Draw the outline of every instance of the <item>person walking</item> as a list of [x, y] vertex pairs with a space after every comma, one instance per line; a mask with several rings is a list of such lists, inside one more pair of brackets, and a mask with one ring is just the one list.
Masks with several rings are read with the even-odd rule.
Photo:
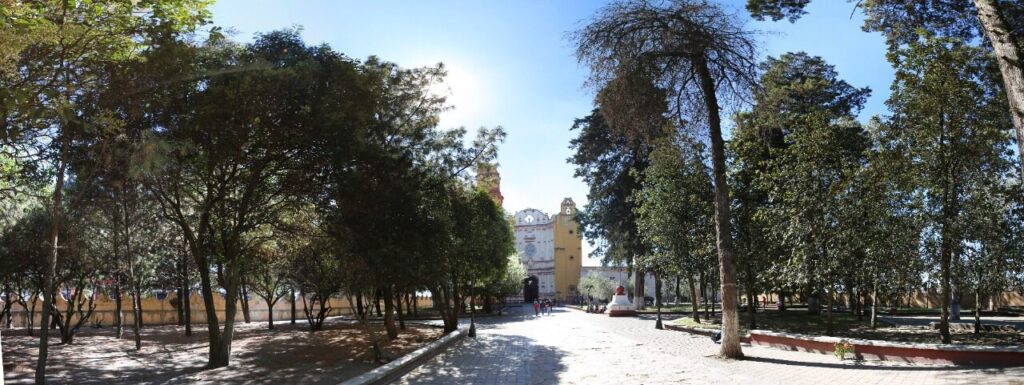
[[533, 304], [533, 305], [535, 312], [535, 317], [540, 315], [539, 312], [540, 306], [540, 302], [536, 298]]

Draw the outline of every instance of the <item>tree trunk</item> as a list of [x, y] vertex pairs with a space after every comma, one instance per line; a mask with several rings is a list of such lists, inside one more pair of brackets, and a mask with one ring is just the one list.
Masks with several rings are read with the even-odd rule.
[[704, 305], [704, 313], [705, 319], [710, 320], [710, 313], [707, 304], [711, 302], [707, 300], [707, 278], [703, 271], [699, 275], [699, 294], [702, 301], [698, 301]]
[[677, 306], [681, 301], [682, 296], [681, 293], [681, 279], [678, 275], [675, 278], [675, 288], [674, 286], [675, 302]]
[[191, 288], [185, 285], [184, 292], [184, 298], [183, 305], [184, 309], [185, 325], [185, 337], [191, 337], [193, 333], [192, 332], [191, 307]]
[[644, 272], [641, 268], [637, 267], [634, 270], [634, 291], [633, 295], [634, 305], [635, 310], [639, 311], [644, 310], [645, 302], [645, 291]]
[[178, 287], [176, 291], [178, 305], [176, 311], [177, 309], [177, 326], [184, 326], [184, 309], [182, 300], [184, 296], [184, 287]]
[[60, 139], [59, 158], [53, 196], [53, 204], [51, 218], [50, 248], [45, 266], [43, 294], [44, 300], [41, 318], [41, 329], [34, 383], [41, 385], [45, 384], [46, 365], [48, 356], [49, 332], [47, 327], [51, 318], [51, 308], [55, 302], [54, 297], [56, 268], [59, 249], [59, 233], [61, 225], [61, 217], [60, 210], [63, 203], [63, 193], [65, 174], [67, 163], [68, 141], [67, 134], [61, 134]]
[[952, 243], [948, 222], [943, 224], [941, 246], [940, 244], [941, 294], [941, 309], [940, 328], [941, 342], [947, 344], [951, 342], [951, 337], [949, 329], [950, 307], [951, 298], [950, 273], [950, 267], [952, 255]]
[[758, 306], [758, 301], [754, 292], [751, 285], [748, 290], [747, 299], [749, 320], [748, 321], [748, 330], [754, 330], [757, 328], [756, 319], [756, 310]]
[[14, 302], [13, 297], [11, 290], [8, 286], [5, 286], [4, 289], [5, 298], [4, 307], [2, 312], [0, 312], [0, 321], [5, 325], [7, 329], [11, 329], [11, 309]]
[[961, 307], [961, 303], [962, 297], [959, 284], [957, 284], [952, 286], [951, 303], [951, 309], [950, 320], [960, 320]]
[[747, 285], [746, 283], [747, 291], [748, 313], [749, 317], [748, 324], [748, 330], [756, 330], [756, 312], [759, 302], [756, 296], [755, 283], [756, 277], [749, 262], [744, 268], [746, 277]]
[[414, 317], [418, 317], [418, 295], [414, 294], [413, 293], [412, 309], [413, 315]]
[[114, 322], [116, 325], [116, 335], [117, 339], [123, 338], [124, 325], [123, 316], [123, 306], [122, 291], [119, 277], [118, 279], [115, 279], [115, 305]]
[[388, 285], [383, 289], [382, 294], [384, 305], [384, 325], [386, 329], [389, 340], [393, 340], [397, 338], [398, 334], [394, 317], [394, 298], [392, 286]]
[[403, 303], [402, 299], [404, 295], [399, 293], [395, 295], [396, 306], [396, 310], [399, 323], [399, 330], [406, 330], [405, 319], [403, 312]]
[[361, 292], [357, 292], [356, 295], [356, 305], [358, 313], [359, 318], [361, 319], [365, 319], [364, 313], [364, 309], [363, 296]]
[[302, 301], [303, 307], [302, 305], [303, 313], [312, 331], [313, 329], [313, 321], [310, 309], [308, 306], [307, 301], [305, 293], [303, 288], [299, 294]]
[[242, 283], [240, 288], [241, 292], [241, 302], [243, 313], [243, 318], [245, 323], [247, 324], [251, 322], [251, 316], [249, 308], [249, 298], [247, 290], [247, 286], [245, 283], [245, 279], [242, 279]]
[[853, 286], [847, 283], [846, 288], [845, 298], [847, 298], [848, 308], [852, 316], [854, 313], [857, 317], [858, 321], [862, 319], [860, 312], [859, 313], [860, 292], [856, 290]]
[[35, 320], [35, 311], [37, 304], [39, 295], [35, 294], [31, 299], [31, 308], [28, 312], [27, 332], [28, 336], [32, 337], [34, 332]]
[[782, 312], [786, 310], [786, 304], [785, 297], [784, 293], [780, 290], [778, 294], [777, 300], [776, 304], [778, 311]]
[[996, 57], [1003, 78], [1004, 90], [1007, 94], [1012, 120], [1014, 124], [1022, 170], [1024, 170], [1024, 51], [1024, 47], [1013, 34], [1005, 16], [1001, 11], [999, 1], [995, 0], [973, 0], [976, 7], [982, 28], [989, 39]]
[[[214, 293], [212, 289], [212, 284], [210, 279], [208, 259], [203, 255], [198, 255], [205, 250], [194, 248], [192, 250], [200, 271], [207, 270], [201, 274], [199, 274], [206, 315], [206, 321], [209, 341], [208, 350], [208, 367], [213, 368], [222, 367], [227, 365], [227, 361], [221, 351], [222, 349], [221, 343], [222, 335], [219, 326], [219, 322], [214, 301]], [[227, 294], [233, 297], [229, 291]]]
[[691, 298], [691, 302], [692, 318], [696, 323], [700, 323], [700, 298], [697, 292], [693, 276], [692, 274], [688, 274], [687, 279]]
[[[3, 361], [2, 336], [2, 331], [0, 331], [0, 385], [2, 385], [3, 379], [5, 377]], [[8, 297], [9, 301], [10, 297]]]
[[739, 325], [737, 310], [737, 295], [735, 265], [735, 255], [732, 244], [729, 194], [726, 176], [725, 150], [714, 79], [709, 71], [705, 55], [701, 54], [694, 63], [707, 111], [708, 125], [711, 145], [712, 171], [714, 176], [716, 237], [720, 269], [720, 280], [722, 300], [722, 327], [721, 356], [729, 358], [742, 358], [743, 354], [740, 346]]
[[870, 325], [871, 329], [875, 329], [877, 326], [877, 310], [879, 305], [878, 298], [878, 284], [877, 279], [874, 282], [872, 294], [871, 310]]
[[981, 332], [981, 319], [980, 321], [981, 313], [981, 303], [980, 305], [981, 298], [980, 293], [980, 289], [975, 289], [975, 311], [974, 334], [978, 336]]
[[264, 297], [263, 297], [266, 303], [267, 303], [268, 311], [268, 329], [270, 330], [274, 330], [273, 311], [273, 307], [275, 303], [277, 300], [276, 299], [272, 301], [270, 298]]
[[406, 314], [409, 315], [413, 313], [413, 299], [415, 291], [406, 294], [406, 304], [407, 308], [406, 310]]
[[184, 310], [185, 324], [185, 337], [192, 337], [191, 307], [191, 283], [189, 278], [188, 259], [187, 261], [189, 251], [187, 243], [187, 240], [183, 239], [181, 254], [181, 260], [182, 270], [181, 275], [183, 292], [184, 298], [183, 296], [182, 306]]
[[381, 317], [382, 316], [381, 305], [381, 298], [382, 294], [380, 288], [378, 288], [375, 293], [373, 301], [373, 305], [374, 305], [376, 311], [377, 317]]
[[[294, 288], [292, 288], [291, 293], [290, 303], [291, 309], [291, 316], [290, 323], [293, 325], [297, 324], [296, 323], [296, 294]], [[350, 303], [351, 305], [351, 300]]]
[[[232, 346], [234, 327], [239, 289], [238, 277], [227, 277], [227, 281], [225, 307], [225, 320], [222, 334], [218, 333], [216, 340], [211, 339], [210, 348], [210, 362], [209, 366], [212, 368], [225, 367], [229, 365]], [[229, 270], [227, 274], [238, 274]], [[215, 322], [214, 326], [215, 330], [218, 326]], [[200, 274], [203, 276], [209, 275], [207, 274]]]
[[835, 305], [835, 296], [836, 294], [834, 288], [827, 293], [827, 311], [826, 334], [828, 336], [834, 336], [833, 310]]
[[655, 301], [657, 321], [656, 328], [661, 330], [663, 327], [661, 320], [662, 296], [662, 279], [661, 274], [654, 274], [655, 284]]
[[141, 338], [140, 331], [142, 323], [141, 300], [140, 296], [141, 292], [138, 285], [134, 284], [133, 286], [134, 298], [132, 302], [133, 320], [133, 331], [136, 351], [141, 351]]
[[[140, 328], [145, 326], [145, 321], [141, 315], [143, 312], [142, 301], [141, 296], [138, 296], [134, 299], [138, 302], [137, 304], [138, 310], [139, 308], [140, 317], [138, 317], [138, 323]], [[141, 289], [136, 288], [137, 294], [141, 295]]]

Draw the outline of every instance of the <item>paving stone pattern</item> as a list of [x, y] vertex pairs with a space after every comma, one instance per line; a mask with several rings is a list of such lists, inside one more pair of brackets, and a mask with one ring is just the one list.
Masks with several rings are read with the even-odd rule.
[[655, 329], [651, 319], [615, 318], [559, 308], [551, 316], [533, 317], [532, 308], [514, 309], [512, 315], [481, 320], [478, 324], [478, 337], [457, 344], [395, 382], [401, 384], [741, 384], [819, 384], [838, 385], [893, 384], [979, 384], [1024, 385], [1024, 367], [1001, 368], [963, 367], [885, 362], [865, 362], [839, 361], [833, 356], [744, 345], [745, 360], [724, 360], [716, 357], [719, 347], [708, 338], [675, 331]]

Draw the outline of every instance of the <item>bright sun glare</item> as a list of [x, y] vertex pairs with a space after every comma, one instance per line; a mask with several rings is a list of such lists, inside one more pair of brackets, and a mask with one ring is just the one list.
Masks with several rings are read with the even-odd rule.
[[454, 62], [446, 62], [445, 67], [447, 71], [447, 75], [442, 83], [436, 84], [431, 87], [431, 92], [447, 98], [447, 104], [454, 109], [441, 114], [441, 127], [446, 128], [465, 126], [470, 129], [482, 123], [477, 121], [484, 96], [481, 92], [481, 79], [473, 72], [464, 66]]

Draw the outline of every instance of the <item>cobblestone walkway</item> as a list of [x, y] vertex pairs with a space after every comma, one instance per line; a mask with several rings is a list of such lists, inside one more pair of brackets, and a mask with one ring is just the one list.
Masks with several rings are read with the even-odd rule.
[[398, 380], [398, 384], [637, 384], [826, 384], [830, 385], [855, 384], [983, 384], [1024, 385], [1024, 367], [1008, 368], [974, 368], [881, 362], [854, 363], [837, 361], [833, 356], [780, 350], [743, 345], [747, 360], [733, 361], [717, 359], [718, 346], [704, 336], [695, 336], [680, 332], [654, 329], [654, 321], [631, 318], [613, 318], [566, 309], [556, 309], [552, 316], [534, 317], [514, 308], [514, 315], [478, 322], [478, 339], [467, 339]]

